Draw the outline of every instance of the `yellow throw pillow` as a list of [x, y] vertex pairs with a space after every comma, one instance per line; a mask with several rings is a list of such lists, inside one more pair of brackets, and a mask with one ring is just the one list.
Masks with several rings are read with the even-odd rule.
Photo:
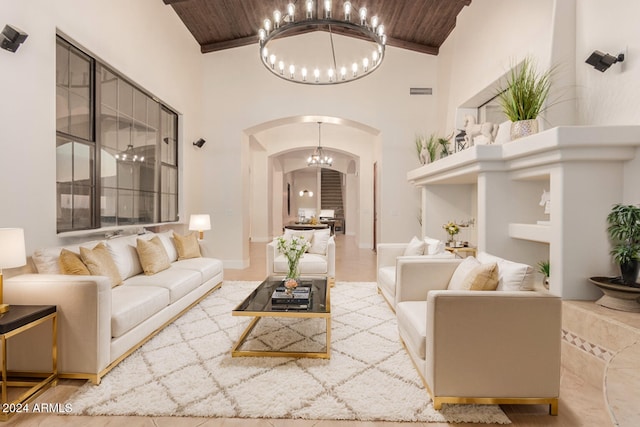
[[167, 269], [170, 267], [170, 263], [168, 255], [161, 240], [157, 235], [150, 240], [146, 240], [138, 238], [136, 248], [143, 270], [146, 275], [151, 275]]
[[91, 274], [87, 267], [83, 262], [79, 254], [73, 252], [66, 249], [62, 249], [60, 253], [59, 260], [60, 268], [63, 274], [74, 275], [89, 275]]
[[174, 238], [175, 245], [178, 253], [178, 260], [182, 260], [192, 258], [196, 258], [201, 257], [200, 248], [197, 240], [197, 236], [195, 232], [193, 232], [185, 236], [180, 235], [175, 233], [173, 234]]
[[101, 242], [92, 249], [88, 249], [83, 247], [80, 248], [80, 255], [82, 260], [87, 267], [91, 275], [107, 276], [111, 281], [112, 287], [120, 285], [122, 281], [119, 271], [116, 265], [108, 251], [107, 247]]
[[465, 278], [462, 285], [462, 289], [477, 290], [496, 290], [498, 283], [498, 270], [497, 263], [493, 262], [491, 263], [487, 263], [481, 264], [473, 268], [469, 274]]

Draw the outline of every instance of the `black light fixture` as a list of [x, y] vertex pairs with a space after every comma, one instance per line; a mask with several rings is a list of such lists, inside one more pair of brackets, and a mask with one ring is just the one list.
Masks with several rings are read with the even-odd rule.
[[586, 63], [593, 66], [597, 70], [603, 72], [607, 70], [610, 66], [618, 62], [624, 61], [625, 57], [623, 53], [618, 54], [616, 57], [596, 50], [587, 58]]
[[193, 142], [193, 145], [199, 148], [203, 148], [202, 147], [206, 142], [207, 141], [202, 138], [199, 138], [197, 141]]
[[6, 25], [2, 31], [0, 39], [1, 40], [0, 45], [1, 48], [11, 52], [15, 52], [21, 44], [25, 41], [28, 36], [28, 34], [24, 32], [17, 28], [10, 25]]
[[332, 166], [333, 158], [327, 154], [326, 155], [321, 146], [321, 128], [322, 122], [318, 122], [318, 146], [314, 151], [307, 159], [307, 166], [324, 167], [328, 167]]

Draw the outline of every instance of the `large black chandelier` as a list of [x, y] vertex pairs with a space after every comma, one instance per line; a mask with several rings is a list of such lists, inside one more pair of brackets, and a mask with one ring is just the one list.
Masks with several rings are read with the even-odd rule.
[[[273, 11], [273, 19], [266, 18], [258, 34], [261, 60], [266, 68], [280, 78], [293, 82], [314, 85], [326, 85], [350, 82], [369, 75], [379, 67], [384, 57], [386, 40], [385, 29], [376, 15], [369, 19], [366, 7], [361, 7], [353, 17], [355, 10], [350, 1], [342, 2], [342, 12], [334, 12], [332, 0], [319, 0], [323, 5], [323, 13], [313, 0], [306, 0], [301, 18], [296, 21], [296, 6], [294, 2], [288, 3], [284, 14], [278, 10]], [[310, 48], [304, 47], [306, 58], [298, 52], [284, 48], [282, 41], [286, 37], [303, 35], [315, 31], [323, 31], [328, 33], [327, 50], [331, 52], [322, 59], [308, 59]], [[341, 37], [357, 41], [360, 45], [357, 51], [344, 51], [336, 47]], [[340, 15], [341, 19], [334, 17]]]

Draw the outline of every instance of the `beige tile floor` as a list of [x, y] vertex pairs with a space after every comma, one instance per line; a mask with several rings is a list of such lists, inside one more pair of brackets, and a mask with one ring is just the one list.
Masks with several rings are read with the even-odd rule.
[[[444, 423], [427, 424], [423, 423], [400, 423], [378, 422], [281, 420], [267, 419], [217, 419], [195, 418], [153, 417], [93, 417], [35, 414], [20, 414], [9, 420], [5, 425], [32, 427], [40, 426], [51, 427], [61, 426], [82, 427], [122, 426], [129, 427], [209, 427], [217, 426], [232, 427], [324, 427], [332, 426], [343, 427], [389, 427], [404, 424], [427, 427], [438, 427], [451, 425]], [[503, 409], [516, 427], [550, 426], [559, 427], [601, 427], [612, 426], [601, 391], [597, 391], [578, 376], [563, 369], [561, 379], [561, 392], [558, 416], [548, 416], [546, 406], [530, 405], [504, 405]], [[352, 236], [336, 235], [336, 275], [338, 281], [376, 281], [375, 269], [376, 259], [375, 251], [358, 248]], [[225, 280], [262, 280], [265, 274], [265, 243], [252, 243], [250, 252], [251, 266], [243, 270], [225, 270]], [[46, 403], [64, 403], [83, 382], [75, 380], [61, 380], [58, 386], [48, 390], [35, 401]]]

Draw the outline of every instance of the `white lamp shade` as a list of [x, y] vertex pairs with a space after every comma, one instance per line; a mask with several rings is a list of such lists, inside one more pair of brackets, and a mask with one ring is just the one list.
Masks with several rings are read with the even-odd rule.
[[0, 228], [0, 269], [5, 268], [12, 268], [22, 266], [26, 264], [25, 246], [24, 235], [24, 230], [20, 228]]
[[211, 230], [211, 223], [209, 214], [192, 214], [190, 217], [189, 230], [204, 231]]

